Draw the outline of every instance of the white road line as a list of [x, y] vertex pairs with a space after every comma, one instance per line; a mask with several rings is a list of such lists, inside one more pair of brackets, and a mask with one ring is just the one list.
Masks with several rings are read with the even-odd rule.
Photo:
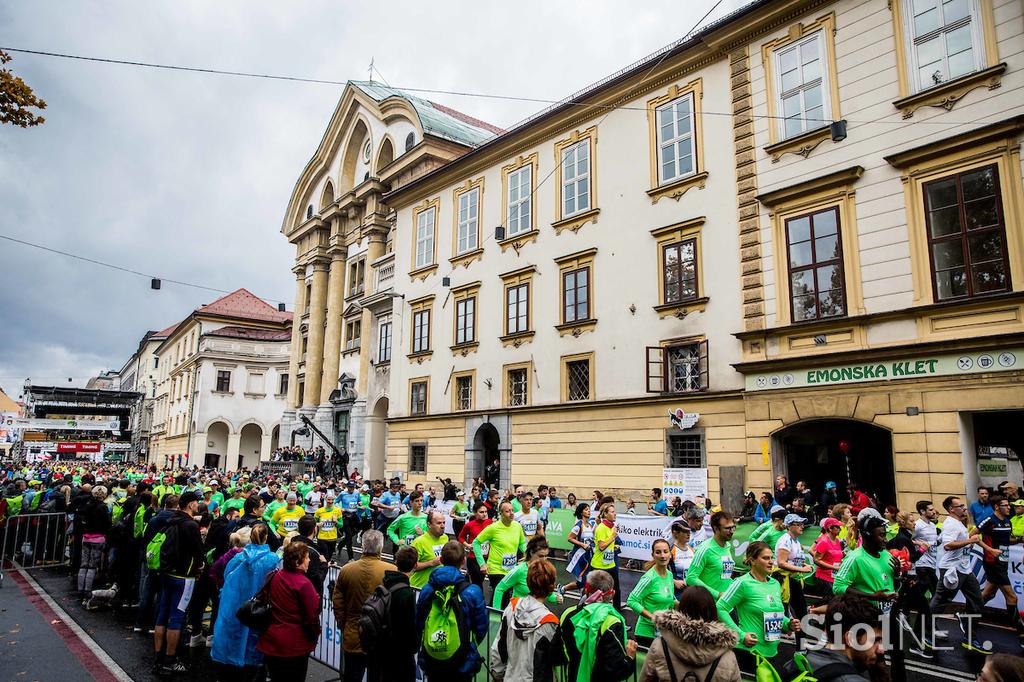
[[57, 602], [50, 597], [26, 570], [15, 564], [16, 569], [20, 574], [33, 589], [76, 636], [84, 642], [115, 678], [122, 682], [133, 682], [132, 678], [99, 646], [97, 642], [78, 625]]

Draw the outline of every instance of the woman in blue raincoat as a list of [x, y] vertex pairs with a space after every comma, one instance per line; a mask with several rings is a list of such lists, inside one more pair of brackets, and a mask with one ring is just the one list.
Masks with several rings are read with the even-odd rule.
[[222, 679], [251, 680], [256, 672], [255, 668], [262, 662], [262, 654], [255, 649], [260, 634], [239, 623], [235, 615], [238, 609], [255, 595], [262, 587], [268, 574], [279, 566], [279, 557], [267, 545], [268, 530], [265, 524], [257, 524], [252, 529], [249, 543], [228, 564], [224, 572], [224, 584], [220, 594], [220, 607], [214, 629], [211, 659], [222, 667]]

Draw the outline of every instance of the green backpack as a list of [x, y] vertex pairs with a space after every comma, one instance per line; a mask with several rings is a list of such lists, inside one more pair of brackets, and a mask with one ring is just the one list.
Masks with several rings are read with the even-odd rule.
[[464, 580], [452, 585], [448, 586], [434, 593], [423, 631], [422, 640], [423, 651], [427, 659], [438, 664], [456, 664], [462, 661], [465, 653], [471, 645], [471, 637], [467, 627], [462, 609], [460, 594], [470, 584]]
[[166, 571], [173, 563], [177, 550], [177, 535], [178, 529], [176, 525], [168, 525], [162, 530], [156, 533], [146, 546], [146, 559], [148, 570], [159, 572]]

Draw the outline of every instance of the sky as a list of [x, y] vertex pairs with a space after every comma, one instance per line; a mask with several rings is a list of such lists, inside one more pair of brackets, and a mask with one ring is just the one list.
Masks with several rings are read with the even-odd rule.
[[[243, 287], [268, 300], [294, 306], [293, 250], [279, 231], [291, 189], [320, 141], [343, 87], [168, 71], [13, 53], [8, 66], [48, 102], [43, 125], [33, 128], [0, 127], [0, 233], [154, 275], [227, 291]], [[367, 79], [370, 60], [391, 86], [560, 99], [684, 36], [716, 0], [629, 3], [600, 0], [494, 2], [376, 2], [235, 0], [146, 0], [0, 2], [0, 46], [125, 60], [342, 81]], [[82, 386], [100, 371], [122, 367], [147, 331], [165, 328], [222, 294], [166, 282], [155, 292], [147, 279], [0, 240], [0, 386], [17, 398], [23, 383]], [[474, 97], [429, 95], [425, 97], [506, 128], [544, 105]], [[723, 0], [705, 23], [744, 5], [746, 0]]]

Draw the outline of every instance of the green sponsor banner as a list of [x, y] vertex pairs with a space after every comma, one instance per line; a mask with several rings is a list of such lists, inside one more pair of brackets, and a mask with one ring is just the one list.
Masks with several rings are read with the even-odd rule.
[[1016, 348], [999, 351], [984, 351], [928, 355], [899, 359], [831, 366], [811, 367], [758, 374], [746, 375], [746, 390], [752, 391], [845, 384], [874, 381], [883, 381], [992, 372], [1009, 371], [1024, 368], [1024, 349]]
[[569, 550], [575, 547], [568, 542], [568, 536], [572, 529], [576, 520], [574, 514], [574, 510], [560, 509], [553, 509], [549, 511], [547, 525], [545, 529], [545, 535], [551, 548], [565, 550]]

